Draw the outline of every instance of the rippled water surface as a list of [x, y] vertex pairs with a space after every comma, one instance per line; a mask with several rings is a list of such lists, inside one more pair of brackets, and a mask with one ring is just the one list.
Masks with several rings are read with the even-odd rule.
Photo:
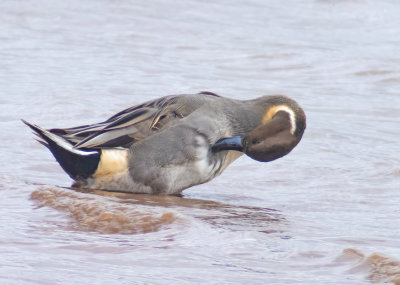
[[[398, 0], [375, 1], [371, 0], [211, 1], [97, 1], [3, 0], [0, 4], [0, 151], [1, 155], [0, 178], [0, 284], [242, 284], [362, 284], [389, 282], [400, 284], [400, 5]], [[28, 129], [18, 119], [23, 118], [45, 127], [66, 127], [100, 121], [129, 106], [168, 94], [195, 93], [206, 89], [233, 98], [250, 99], [266, 94], [285, 94], [297, 100], [306, 110], [308, 126], [302, 141], [289, 156], [265, 165], [242, 156], [218, 178], [208, 183], [185, 190], [182, 197], [164, 197], [110, 193], [98, 191], [82, 192], [69, 189], [71, 182], [46, 149], [36, 142]]]

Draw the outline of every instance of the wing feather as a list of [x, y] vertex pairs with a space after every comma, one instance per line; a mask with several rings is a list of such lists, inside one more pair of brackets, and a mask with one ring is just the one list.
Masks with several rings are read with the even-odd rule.
[[61, 136], [74, 145], [74, 148], [82, 148], [86, 149], [108, 147], [129, 147], [136, 142], [144, 139], [183, 118], [187, 116], [202, 105], [203, 101], [199, 95], [173, 95], [164, 97], [128, 108], [116, 114], [103, 122], [91, 125], [85, 125], [73, 128], [57, 129], [51, 129], [50, 132]]

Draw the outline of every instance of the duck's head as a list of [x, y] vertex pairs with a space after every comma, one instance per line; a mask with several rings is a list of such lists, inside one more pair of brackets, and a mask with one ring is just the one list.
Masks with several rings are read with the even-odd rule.
[[304, 132], [306, 125], [306, 117], [301, 107], [293, 100], [285, 96], [267, 96], [257, 99], [257, 103], [261, 113], [261, 121], [253, 130], [242, 136], [237, 136], [222, 139], [215, 144], [213, 150], [235, 150], [244, 152], [248, 156], [258, 161], [265, 162], [271, 161], [281, 157], [289, 153], [300, 141]]
[[272, 161], [289, 153], [300, 141], [304, 132], [306, 125], [306, 119], [303, 109], [293, 100], [284, 96], [272, 96], [268, 97], [263, 97], [265, 104], [265, 111], [262, 117], [261, 124], [242, 138], [243, 153], [256, 160], [264, 162]]

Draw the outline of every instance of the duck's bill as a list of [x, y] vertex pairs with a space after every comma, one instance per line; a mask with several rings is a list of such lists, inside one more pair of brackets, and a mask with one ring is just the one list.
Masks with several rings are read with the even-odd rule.
[[217, 152], [227, 150], [232, 150], [239, 151], [243, 152], [242, 137], [238, 136], [234, 136], [234, 137], [223, 138], [218, 141], [212, 146], [212, 150], [213, 152]]

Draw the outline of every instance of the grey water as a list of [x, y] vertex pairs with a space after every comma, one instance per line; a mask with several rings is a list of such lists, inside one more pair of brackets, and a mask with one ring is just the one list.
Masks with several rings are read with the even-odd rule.
[[[400, 93], [400, 2], [395, 0], [205, 1], [131, 1], [103, 0], [97, 1], [3, 0], [0, 4], [0, 257], [0, 284], [9, 284], [221, 284], [364, 284], [390, 282], [400, 285]], [[101, 121], [129, 106], [170, 94], [195, 93], [206, 90], [237, 99], [248, 99], [267, 94], [285, 94], [297, 100], [307, 113], [307, 129], [301, 142], [288, 156], [270, 163], [260, 163], [243, 156], [233, 164], [218, 178], [208, 183], [185, 190], [182, 197], [131, 195], [93, 191], [89, 193], [66, 189], [72, 183], [48, 151], [35, 141], [29, 130], [20, 121], [21, 117], [46, 128], [73, 126]]]

